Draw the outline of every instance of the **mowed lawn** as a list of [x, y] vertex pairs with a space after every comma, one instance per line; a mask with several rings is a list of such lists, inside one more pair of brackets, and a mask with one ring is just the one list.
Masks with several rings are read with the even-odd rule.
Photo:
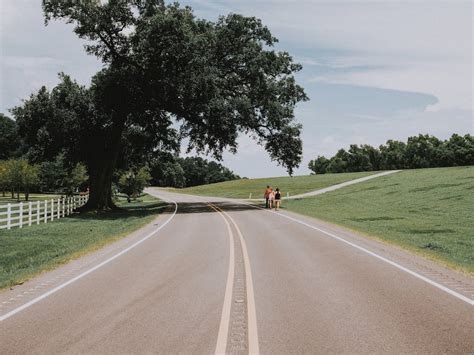
[[11, 193], [7, 192], [4, 196], [0, 194], [0, 204], [5, 204], [10, 203], [14, 204], [22, 202], [26, 204], [29, 202], [40, 201], [55, 199], [59, 198], [60, 196], [61, 195], [49, 194], [31, 194], [29, 195], [29, 199], [30, 200], [26, 201], [25, 200], [24, 194], [20, 194], [20, 200], [16, 200], [16, 193], [14, 198], [11, 197]]
[[408, 170], [347, 187], [312, 198], [284, 201], [284, 208], [299, 213], [342, 225], [422, 254], [468, 272], [474, 273], [474, 167], [464, 167]]
[[260, 178], [256, 179], [244, 179], [238, 180], [199, 186], [181, 189], [175, 191], [189, 194], [222, 197], [233, 198], [243, 198], [248, 199], [251, 193], [253, 198], [263, 198], [263, 193], [267, 184], [282, 191], [283, 196], [287, 196], [288, 192], [291, 196], [323, 188], [347, 181], [374, 174], [376, 172], [360, 172], [358, 173], [349, 173], [333, 174], [285, 177]]
[[145, 194], [135, 202], [128, 203], [124, 200], [119, 200], [119, 205], [123, 210], [102, 214], [92, 213], [75, 214], [68, 217], [45, 224], [36, 225], [22, 229], [0, 230], [0, 289], [17, 284], [44, 270], [48, 270], [90, 251], [98, 249], [102, 246], [128, 234], [152, 221], [166, 206], [164, 202]]

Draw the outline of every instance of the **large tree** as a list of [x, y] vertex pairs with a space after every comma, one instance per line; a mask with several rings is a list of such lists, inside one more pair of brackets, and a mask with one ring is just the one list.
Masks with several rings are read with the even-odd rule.
[[[307, 99], [303, 89], [296, 84], [293, 74], [302, 68], [285, 52], [276, 52], [272, 48], [277, 41], [259, 19], [233, 14], [219, 18], [217, 22], [197, 19], [189, 7], [182, 8], [177, 4], [166, 5], [163, 0], [110, 0], [102, 5], [96, 1], [42, 0], [47, 23], [50, 19], [63, 19], [73, 24], [75, 33], [81, 38], [87, 40], [86, 51], [103, 60], [104, 68], [93, 79], [90, 89], [81, 88], [69, 80], [63, 80], [62, 84], [69, 87], [64, 97], [55, 98], [68, 110], [57, 107], [65, 121], [73, 120], [81, 137], [63, 139], [81, 141], [73, 149], [82, 149], [78, 154], [86, 163], [90, 176], [90, 193], [88, 208], [103, 209], [113, 207], [111, 196], [112, 175], [129, 132], [136, 132], [142, 139], [140, 148], [153, 151], [170, 149], [179, 142], [179, 138], [187, 137], [188, 149], [210, 154], [219, 159], [225, 149], [236, 152], [239, 132], [249, 134], [265, 147], [271, 158], [287, 168], [290, 175], [301, 161], [302, 145], [300, 137], [301, 126], [294, 121], [294, 108], [297, 103]], [[49, 132], [44, 125], [36, 128], [47, 136]], [[61, 96], [61, 88], [55, 94]], [[65, 143], [64, 150], [71, 148]]]

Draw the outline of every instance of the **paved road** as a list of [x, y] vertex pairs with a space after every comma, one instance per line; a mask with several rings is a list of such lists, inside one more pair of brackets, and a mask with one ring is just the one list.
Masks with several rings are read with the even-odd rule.
[[169, 211], [143, 230], [106, 248], [0, 295], [0, 353], [179, 353], [250, 352], [273, 353], [474, 353], [474, 283], [472, 279], [383, 244], [366, 239], [325, 223], [283, 212], [274, 213], [230, 201], [174, 194], [156, 189], [153, 194], [177, 202], [177, 210], [172, 203]]

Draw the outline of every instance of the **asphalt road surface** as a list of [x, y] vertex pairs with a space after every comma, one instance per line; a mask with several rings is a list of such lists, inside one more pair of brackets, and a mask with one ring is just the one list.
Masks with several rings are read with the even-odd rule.
[[153, 194], [171, 202], [169, 210], [146, 228], [97, 252], [0, 294], [0, 354], [31, 353], [234, 353], [294, 354], [299, 353], [474, 353], [474, 279], [402, 251], [322, 222], [285, 212], [271, 212], [228, 200], [175, 194], [160, 190], [151, 190]]

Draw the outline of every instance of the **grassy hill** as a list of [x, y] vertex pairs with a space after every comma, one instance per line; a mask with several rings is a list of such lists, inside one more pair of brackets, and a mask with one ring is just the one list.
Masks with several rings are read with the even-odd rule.
[[474, 166], [465, 167], [408, 170], [396, 174], [383, 177], [310, 198], [285, 201], [283, 207], [295, 212], [333, 222], [412, 250], [469, 272], [474, 273]]
[[348, 173], [304, 176], [284, 177], [279, 177], [252, 179], [245, 179], [192, 187], [178, 190], [178, 192], [189, 194], [234, 198], [249, 198], [250, 192], [253, 198], [263, 198], [263, 191], [268, 184], [274, 188], [280, 188], [284, 197], [289, 192], [291, 196], [323, 188], [347, 181], [374, 174], [374, 172], [361, 172], [359, 173]]

